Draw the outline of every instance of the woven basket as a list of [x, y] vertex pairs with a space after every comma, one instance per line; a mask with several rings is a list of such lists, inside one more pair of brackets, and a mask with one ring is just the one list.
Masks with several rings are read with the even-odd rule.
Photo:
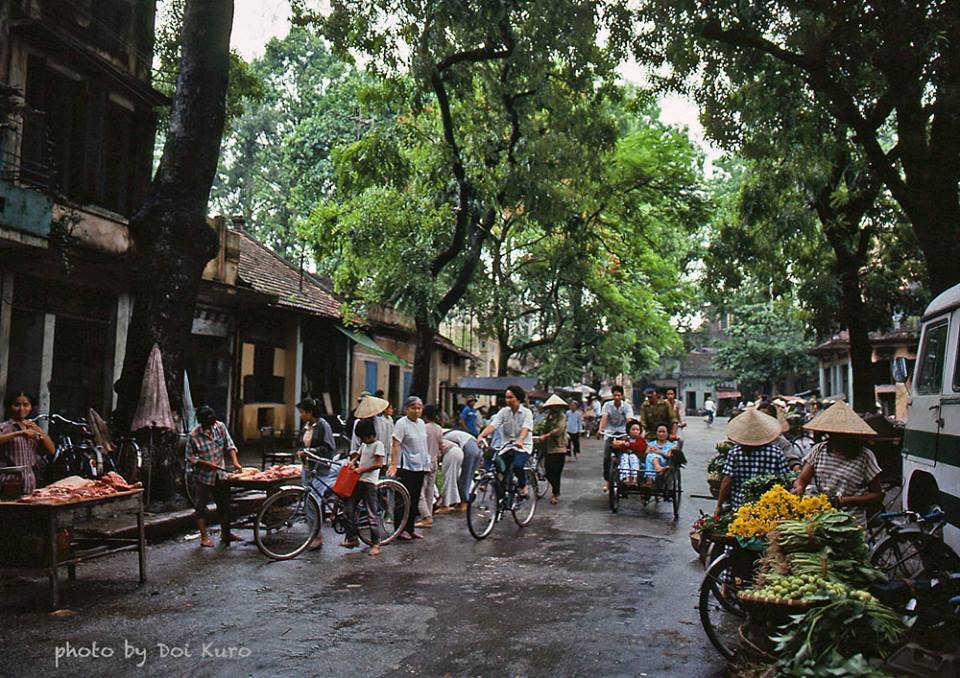
[[746, 592], [739, 592], [738, 598], [750, 619], [759, 624], [765, 624], [777, 626], [787, 623], [792, 615], [803, 614], [812, 607], [822, 604], [820, 600], [765, 600]]
[[690, 542], [691, 546], [695, 552], [699, 555], [701, 546], [703, 539], [701, 533], [698, 531], [691, 531], [689, 534]]
[[720, 478], [708, 477], [707, 480], [710, 492], [713, 498], [717, 498], [719, 495], [720, 486], [722, 481]]

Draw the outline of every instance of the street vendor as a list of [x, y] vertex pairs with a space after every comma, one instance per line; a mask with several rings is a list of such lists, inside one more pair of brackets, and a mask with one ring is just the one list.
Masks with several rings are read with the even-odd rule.
[[0, 473], [0, 481], [5, 485], [9, 483], [22, 483], [20, 494], [31, 494], [38, 486], [34, 469], [42, 453], [52, 456], [55, 451], [55, 446], [50, 436], [33, 421], [28, 418], [33, 411], [35, 401], [33, 397], [23, 392], [16, 392], [5, 398], [4, 406], [10, 418], [0, 424], [0, 467], [22, 467], [19, 471], [4, 473]]
[[863, 445], [864, 440], [877, 435], [875, 430], [868, 424], [845, 402], [838, 401], [805, 425], [804, 429], [828, 434], [828, 439], [814, 446], [807, 457], [803, 469], [794, 484], [793, 491], [797, 494], [803, 494], [811, 483], [819, 492], [827, 494], [834, 506], [855, 515], [862, 525], [866, 523], [866, 510], [872, 504], [879, 505], [882, 499], [882, 490], [879, 477], [881, 470], [873, 452]]
[[201, 537], [200, 543], [201, 547], [210, 547], [214, 545], [207, 532], [207, 506], [212, 496], [216, 504], [221, 528], [221, 544], [226, 545], [238, 539], [230, 533], [229, 510], [230, 493], [229, 486], [223, 479], [226, 473], [225, 458], [228, 453], [233, 469], [239, 473], [242, 469], [237, 457], [237, 449], [224, 423], [217, 420], [216, 414], [212, 407], [204, 405], [197, 410], [196, 414], [199, 425], [190, 433], [187, 450], [187, 462], [196, 482], [196, 518]]
[[725, 432], [726, 438], [733, 443], [729, 450], [717, 499], [716, 516], [721, 513], [728, 498], [735, 512], [744, 502], [744, 483], [752, 477], [768, 475], [786, 476], [788, 472], [787, 461], [776, 441], [781, 432], [781, 425], [776, 419], [761, 412], [754, 407], [749, 407], [744, 412], [728, 423]]

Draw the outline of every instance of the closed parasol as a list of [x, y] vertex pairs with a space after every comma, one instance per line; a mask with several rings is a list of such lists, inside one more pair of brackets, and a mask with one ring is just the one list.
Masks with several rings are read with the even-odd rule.
[[131, 430], [135, 431], [143, 429], [175, 430], [176, 426], [173, 417], [165, 381], [161, 353], [159, 347], [155, 344], [149, 356], [143, 378], [139, 402], [131, 426]]

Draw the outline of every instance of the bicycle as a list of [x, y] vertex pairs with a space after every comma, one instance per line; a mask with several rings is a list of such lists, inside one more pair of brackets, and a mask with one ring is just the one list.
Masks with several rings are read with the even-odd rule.
[[531, 455], [528, 465], [533, 468], [536, 476], [536, 493], [538, 499], [542, 499], [550, 489], [550, 484], [545, 471], [545, 455], [541, 446], [535, 443], [533, 452]]
[[[308, 476], [308, 487], [287, 486], [270, 495], [258, 510], [254, 523], [254, 540], [261, 553], [274, 560], [287, 560], [295, 557], [304, 551], [319, 533], [324, 517], [328, 515], [335, 533], [343, 534], [346, 529], [342, 498], [332, 492], [332, 485], [321, 474], [338, 470], [342, 462], [323, 458], [303, 449]], [[372, 544], [371, 527], [376, 519], [381, 546], [392, 542], [403, 529], [411, 509], [411, 499], [405, 487], [397, 479], [383, 478], [378, 481], [379, 509], [378, 514], [372, 517], [363, 499], [358, 502], [355, 517], [359, 538], [367, 545]], [[398, 506], [401, 520], [396, 519]]]
[[727, 659], [733, 658], [739, 639], [739, 629], [746, 617], [746, 613], [738, 597], [739, 591], [746, 590], [752, 586], [756, 562], [762, 554], [756, 551], [729, 545], [730, 546], [709, 565], [700, 586], [698, 600], [699, 619], [711, 644]]
[[908, 579], [928, 578], [935, 573], [960, 571], [960, 557], [942, 540], [942, 532], [946, 522], [946, 513], [935, 505], [925, 515], [913, 511], [885, 512], [878, 515], [884, 524], [883, 530], [887, 536], [877, 542], [870, 554], [870, 562], [892, 579]]
[[[109, 472], [118, 470], [110, 454], [100, 446], [91, 443], [91, 433], [85, 422], [72, 421], [58, 414], [40, 414], [32, 421], [39, 422], [45, 420], [62, 431], [57, 435], [56, 449], [47, 469], [47, 480], [52, 482], [66, 477], [75, 475], [90, 479], [97, 479]], [[82, 436], [82, 442], [73, 442], [72, 434]]]
[[536, 470], [529, 465], [523, 468], [529, 489], [526, 495], [519, 494], [512, 464], [514, 452], [523, 452], [522, 448], [512, 443], [507, 443], [487, 456], [490, 448], [484, 445], [484, 455], [487, 461], [485, 470], [480, 473], [471, 491], [467, 507], [467, 519], [468, 529], [472, 536], [478, 540], [486, 538], [508, 510], [511, 514], [518, 526], [522, 528], [531, 522], [535, 514], [537, 499], [537, 479]]

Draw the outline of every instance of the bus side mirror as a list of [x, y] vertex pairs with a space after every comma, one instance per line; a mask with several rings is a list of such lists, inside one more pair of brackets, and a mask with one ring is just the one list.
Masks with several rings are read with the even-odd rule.
[[895, 357], [891, 364], [891, 375], [894, 383], [906, 383], [909, 375], [907, 361], [905, 357]]

